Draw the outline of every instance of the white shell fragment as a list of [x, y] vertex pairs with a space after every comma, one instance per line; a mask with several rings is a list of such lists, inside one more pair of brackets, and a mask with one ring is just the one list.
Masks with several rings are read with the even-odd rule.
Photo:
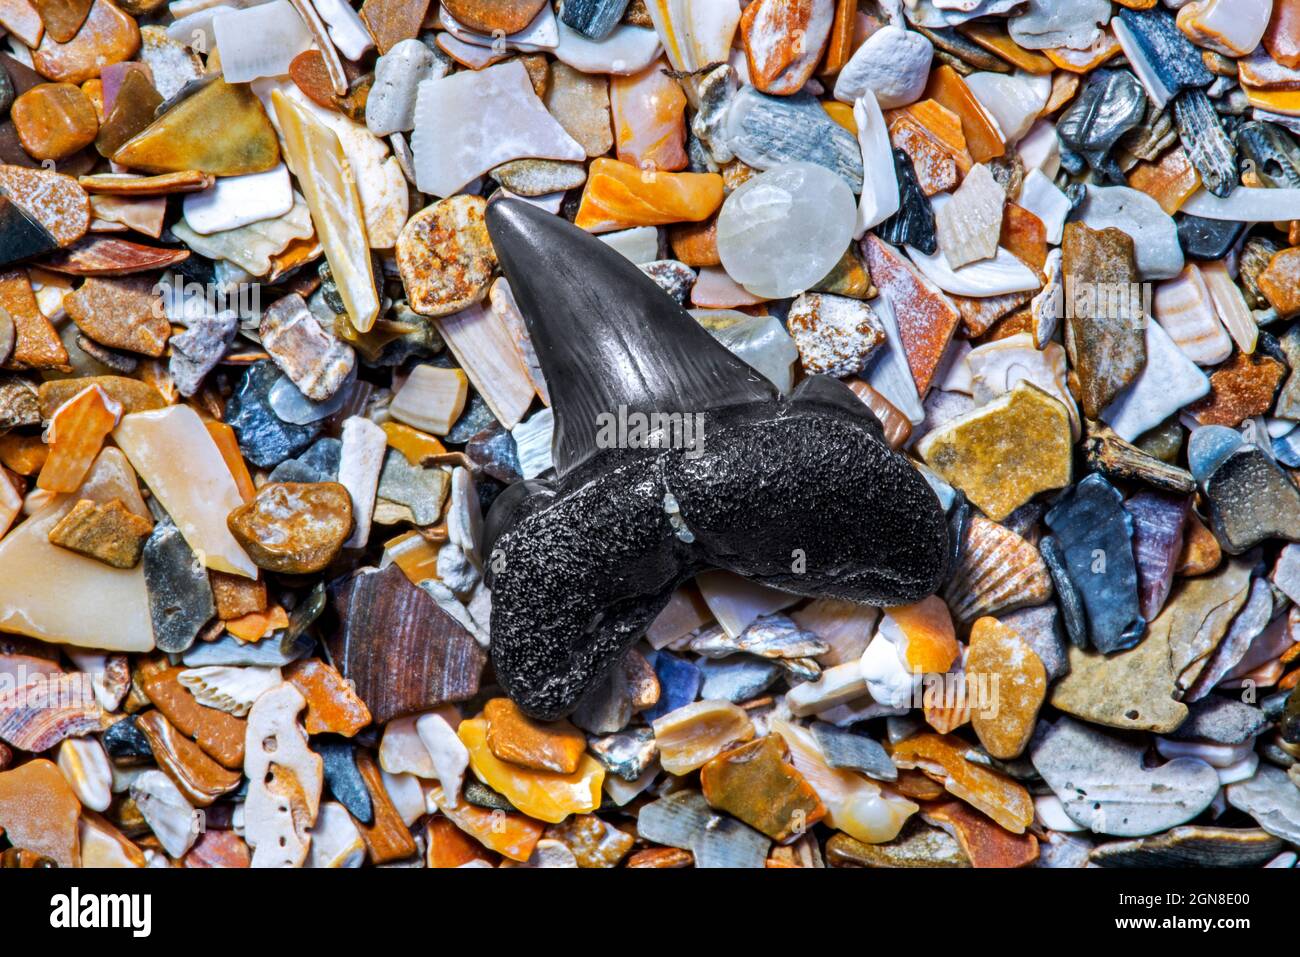
[[310, 840], [309, 830], [316, 822], [323, 782], [323, 761], [308, 746], [307, 737], [298, 723], [298, 715], [307, 704], [297, 687], [285, 682], [260, 696], [249, 713], [246, 734], [244, 772], [250, 783], [244, 808], [246, 841], [253, 850], [252, 867], [301, 867], [305, 864]]
[[446, 719], [441, 714], [431, 713], [420, 716], [415, 723], [416, 732], [428, 753], [434, 774], [439, 780], [450, 803], [454, 804], [459, 793], [465, 772], [468, 767], [469, 755], [468, 751]]
[[515, 442], [522, 476], [526, 479], [535, 478], [553, 467], [552, 448], [554, 425], [554, 416], [549, 408], [544, 408], [527, 419], [523, 420], [510, 431]]
[[[674, 69], [685, 72], [693, 72], [727, 59], [741, 16], [741, 3], [737, 0], [648, 0], [645, 4], [655, 28], [656, 44], [661, 38], [665, 52]], [[640, 28], [618, 27], [611, 36], [617, 35], [619, 30]]]
[[1042, 220], [1045, 228], [1045, 238], [1049, 244], [1058, 245], [1062, 242], [1064, 224], [1071, 208], [1070, 200], [1053, 182], [1046, 174], [1036, 168], [1030, 170], [1024, 179], [1018, 204]]
[[337, 479], [348, 491], [351, 502], [354, 525], [353, 533], [345, 543], [346, 548], [362, 548], [368, 542], [378, 485], [386, 449], [387, 436], [383, 429], [370, 420], [359, 416], [351, 416], [342, 423], [342, 441]]
[[201, 816], [163, 771], [149, 770], [135, 777], [130, 786], [130, 795], [150, 828], [161, 843], [167, 854], [174, 858], [182, 857], [194, 844], [201, 832]]
[[369, 32], [358, 14], [345, 0], [309, 0], [327, 26], [329, 38], [344, 57], [350, 60], [359, 60], [366, 51], [373, 48], [374, 44]]
[[216, 665], [186, 669], [177, 675], [178, 682], [193, 694], [199, 704], [227, 712], [239, 717], [246, 716], [260, 695], [281, 683], [282, 678], [279, 667], [244, 667]]
[[956, 191], [944, 202], [934, 205], [936, 230], [939, 247], [951, 269], [956, 270], [971, 263], [992, 258], [997, 254], [1006, 197], [1005, 190], [994, 178], [986, 165], [978, 163], [965, 177]]
[[366, 857], [365, 844], [355, 822], [342, 804], [333, 801], [321, 803], [316, 823], [310, 830], [310, 847], [305, 866], [309, 868], [322, 868], [341, 869], [361, 867]]
[[229, 83], [247, 82], [263, 77], [272, 77], [288, 74], [289, 62], [312, 46], [311, 33], [289, 0], [272, 0], [265, 4], [223, 13], [213, 18], [212, 23], [224, 78]]
[[91, 811], [104, 812], [111, 802], [112, 769], [107, 753], [97, 737], [88, 736], [77, 738], [66, 738], [58, 745], [57, 766], [83, 806]]
[[1029, 0], [1024, 11], [1010, 18], [1008, 26], [1012, 39], [1025, 49], [1042, 49], [1060, 47], [1077, 50], [1086, 49], [1100, 37], [1100, 27], [1111, 20], [1112, 6], [1109, 0]]
[[[1133, 239], [1136, 264], [1141, 278], [1147, 280], [1173, 278], [1183, 269], [1184, 258], [1174, 221], [1151, 196], [1129, 187], [1100, 187], [1089, 184], [1082, 217], [1084, 224], [1095, 231], [1115, 226]], [[1185, 203], [1182, 211], [1191, 212]]]
[[[470, 181], [509, 160], [521, 158], [540, 158], [576, 161], [585, 160], [586, 152], [549, 114], [536, 95], [521, 62], [515, 60], [475, 72], [467, 71], [421, 82], [417, 99], [415, 129], [412, 139], [419, 190], [441, 197], [450, 196]], [[456, 131], [454, 136], [446, 134], [451, 128]]]
[[1177, 410], [1209, 393], [1210, 380], [1178, 347], [1159, 323], [1147, 320], [1146, 328], [1147, 363], [1139, 375], [1102, 413], [1102, 418], [1125, 440], [1132, 441], [1144, 432], [1158, 425]]
[[1014, 145], [1027, 133], [1047, 103], [1051, 90], [1050, 76], [1037, 76], [1020, 71], [1012, 75], [986, 72], [974, 73], [965, 78], [967, 85], [985, 110], [994, 120], [1005, 142]]
[[280, 163], [272, 169], [264, 172], [231, 177], [221, 177], [208, 189], [185, 195], [182, 206], [185, 223], [197, 233], [206, 235], [239, 228], [254, 223], [283, 216], [293, 208], [294, 198], [287, 167]]
[[854, 102], [853, 113], [858, 130], [858, 140], [863, 156], [863, 182], [854, 234], [854, 239], [861, 239], [866, 232], [896, 213], [900, 206], [900, 196], [889, 133], [878, 101], [872, 92], [868, 91]]
[[435, 56], [426, 44], [417, 39], [408, 39], [399, 42], [376, 60], [374, 82], [366, 103], [365, 118], [368, 129], [379, 136], [408, 131], [414, 128], [416, 100], [419, 84], [427, 79], [440, 78], [448, 72], [449, 66], [446, 60]]
[[1194, 193], [1181, 207], [1180, 212], [1209, 219], [1251, 222], [1269, 222], [1300, 218], [1300, 189], [1255, 188], [1240, 186], [1226, 197], [1218, 197], [1203, 188]]

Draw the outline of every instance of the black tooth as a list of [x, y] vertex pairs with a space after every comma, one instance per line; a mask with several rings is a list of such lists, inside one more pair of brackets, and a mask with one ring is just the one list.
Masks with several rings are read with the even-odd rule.
[[555, 469], [560, 478], [594, 454], [600, 413], [616, 413], [621, 405], [630, 412], [691, 413], [779, 398], [774, 386], [720, 344], [634, 264], [600, 240], [556, 216], [518, 200], [502, 199], [489, 204], [486, 216], [488, 229], [502, 268], [529, 329], [550, 392], [555, 416]]

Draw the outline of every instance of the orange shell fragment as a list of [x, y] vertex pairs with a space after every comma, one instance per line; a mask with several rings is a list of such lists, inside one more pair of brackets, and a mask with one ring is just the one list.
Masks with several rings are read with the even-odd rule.
[[515, 861], [527, 862], [544, 830], [543, 824], [524, 815], [481, 808], [462, 800], [454, 806], [448, 803], [440, 788], [434, 788], [432, 796], [438, 807], [446, 818], [485, 847]]
[[723, 179], [719, 174], [675, 173], [641, 169], [630, 164], [602, 157], [592, 162], [575, 224], [581, 228], [598, 233], [640, 226], [656, 226], [685, 221], [698, 222], [708, 218], [720, 207], [723, 199]]
[[37, 479], [37, 487], [54, 492], [72, 492], [79, 488], [104, 443], [105, 438], [118, 423], [122, 410], [98, 385], [88, 387], [63, 404], [53, 415], [47, 434], [50, 451]]
[[945, 673], [952, 666], [960, 652], [951, 615], [945, 602], [937, 596], [931, 596], [917, 603], [890, 608], [887, 613], [907, 639], [902, 653], [908, 667], [914, 673]]
[[1014, 834], [1023, 834], [1034, 818], [1034, 805], [1031, 797], [1025, 788], [1007, 776], [967, 761], [964, 754], [972, 747], [958, 738], [923, 732], [894, 745], [891, 755], [897, 767], [907, 769], [920, 769], [943, 785], [947, 791], [985, 814]]
[[975, 162], [982, 163], [1005, 153], [1005, 145], [1000, 134], [960, 75], [948, 65], [942, 65], [932, 72], [923, 97], [934, 100], [959, 116], [968, 148]]

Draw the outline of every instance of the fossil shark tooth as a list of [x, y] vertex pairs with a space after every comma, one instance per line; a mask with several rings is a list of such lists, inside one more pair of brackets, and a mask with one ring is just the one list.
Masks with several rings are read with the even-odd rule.
[[[920, 472], [885, 444], [878, 421], [845, 385], [832, 377], [809, 375], [789, 399], [718, 343], [651, 280], [619, 253], [561, 219], [516, 200], [491, 203], [486, 218], [493, 244], [527, 325], [551, 393], [555, 422], [555, 479], [518, 482], [495, 500], [484, 528], [492, 606], [490, 651], [498, 681], [526, 714], [546, 721], [571, 713], [653, 621], [678, 585], [703, 570], [721, 568], [787, 593], [885, 605], [914, 602], [936, 590], [946, 565], [948, 531], [941, 504]], [[608, 416], [679, 414], [683, 428], [661, 428], [667, 442], [610, 442]], [[864, 519], [850, 524], [832, 516], [852, 514]], [[698, 425], [692, 444], [686, 419]]]

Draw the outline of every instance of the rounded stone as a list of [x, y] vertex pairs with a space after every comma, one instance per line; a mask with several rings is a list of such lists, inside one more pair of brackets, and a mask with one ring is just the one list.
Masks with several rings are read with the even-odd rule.
[[91, 101], [78, 87], [68, 83], [44, 83], [33, 87], [13, 101], [11, 115], [18, 136], [24, 150], [36, 160], [60, 160], [68, 157], [92, 143], [98, 131], [98, 119]]
[[841, 177], [821, 166], [802, 162], [782, 165], [747, 181], [728, 197], [718, 217], [717, 244], [719, 257], [729, 276], [753, 294], [770, 299], [793, 297], [816, 285], [837, 265], [852, 237], [855, 218], [855, 201], [851, 190]]
[[353, 521], [350, 495], [345, 487], [335, 482], [306, 483], [274, 482], [264, 485], [253, 499], [230, 513], [227, 522], [230, 531], [257, 566], [270, 571], [287, 574], [308, 574], [323, 571], [336, 556], [352, 529]]

